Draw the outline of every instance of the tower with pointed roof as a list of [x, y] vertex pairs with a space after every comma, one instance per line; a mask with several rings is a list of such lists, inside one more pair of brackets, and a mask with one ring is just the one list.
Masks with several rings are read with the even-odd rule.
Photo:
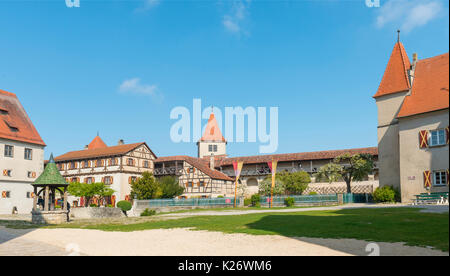
[[399, 145], [399, 129], [397, 115], [405, 98], [408, 94], [411, 87], [410, 78], [412, 75], [412, 66], [402, 43], [398, 40], [394, 46], [377, 92], [373, 97], [376, 101], [378, 112], [378, 126], [377, 133], [378, 139], [380, 175], [380, 183], [390, 183], [389, 185], [400, 188], [400, 168]]
[[198, 157], [201, 158], [211, 156], [222, 156], [226, 155], [226, 146], [227, 142], [223, 136], [217, 121], [213, 112], [212, 111], [209, 118], [203, 135], [197, 143], [198, 149]]
[[419, 60], [417, 54], [413, 54], [411, 63], [402, 44], [399, 38], [392, 52], [378, 90], [374, 96], [378, 109], [378, 120], [379, 186], [393, 186], [400, 191], [402, 202], [410, 202], [415, 200], [415, 195], [428, 192], [437, 192], [448, 193], [449, 177], [449, 103], [449, 57], [448, 53]]

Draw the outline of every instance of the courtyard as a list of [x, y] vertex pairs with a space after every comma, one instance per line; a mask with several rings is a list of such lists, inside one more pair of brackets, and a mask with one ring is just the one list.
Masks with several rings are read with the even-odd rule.
[[196, 256], [217, 255], [221, 256], [240, 255], [261, 256], [268, 255], [295, 255], [299, 256], [318, 255], [322, 256], [361, 255], [377, 254], [384, 255], [415, 255], [448, 256], [448, 232], [449, 228], [448, 205], [415, 207], [392, 205], [354, 205], [341, 206], [268, 210], [235, 210], [231, 209], [213, 210], [200, 210], [163, 214], [149, 217], [88, 220], [78, 220], [58, 226], [50, 225], [37, 228], [28, 222], [27, 216], [17, 217], [5, 216], [0, 218], [0, 255], [154, 255], [179, 256], [183, 255]]

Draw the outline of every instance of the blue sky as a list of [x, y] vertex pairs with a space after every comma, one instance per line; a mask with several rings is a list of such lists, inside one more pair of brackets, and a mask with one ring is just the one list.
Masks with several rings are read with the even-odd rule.
[[[16, 93], [47, 145], [46, 158], [52, 152], [58, 155], [68, 151], [81, 149], [93, 139], [98, 131], [107, 144], [115, 145], [120, 138], [130, 143], [146, 141], [158, 156], [186, 154], [196, 156], [195, 143], [173, 143], [170, 139], [170, 128], [174, 122], [169, 116], [171, 109], [180, 105], [191, 109], [193, 98], [200, 98], [204, 107], [212, 105], [222, 109], [227, 106], [277, 106], [279, 110], [279, 153], [377, 146], [377, 110], [372, 96], [376, 91], [397, 36], [396, 29], [402, 28], [401, 39], [410, 57], [414, 51], [422, 58], [449, 52], [448, 0], [381, 0], [381, 7], [368, 8], [364, 0], [342, 1], [259, 1], [255, 0], [179, 1], [162, 0], [106, 1], [81, 0], [80, 8], [67, 8], [64, 0], [28, 1], [0, 0], [0, 89]], [[259, 143], [228, 143], [228, 155], [235, 156], [258, 154]], [[126, 80], [133, 84], [126, 89], [120, 89]]]

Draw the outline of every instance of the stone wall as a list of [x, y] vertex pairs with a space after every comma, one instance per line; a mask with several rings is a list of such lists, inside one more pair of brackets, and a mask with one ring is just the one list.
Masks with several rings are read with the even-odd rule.
[[32, 211], [32, 223], [37, 224], [61, 224], [67, 222], [67, 211], [63, 211], [59, 210], [61, 211]]
[[80, 219], [103, 218], [114, 218], [123, 217], [125, 216], [120, 208], [100, 207], [88, 207], [84, 208], [72, 208], [70, 211], [70, 216], [71, 218]]

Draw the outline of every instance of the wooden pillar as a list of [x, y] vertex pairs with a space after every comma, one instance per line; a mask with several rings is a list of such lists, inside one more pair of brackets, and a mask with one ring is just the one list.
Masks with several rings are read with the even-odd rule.
[[34, 188], [34, 192], [33, 205], [33, 209], [31, 210], [36, 211], [37, 209], [37, 200], [38, 196], [37, 192], [37, 188], [36, 186], [32, 187]]
[[63, 207], [63, 210], [66, 211], [67, 211], [67, 187], [64, 187], [64, 196], [63, 205], [64, 203]]
[[44, 211], [48, 211], [49, 209], [49, 186], [47, 186], [45, 187], [44, 196], [45, 200], [44, 201]]
[[51, 189], [51, 203], [50, 208], [51, 206], [50, 210], [53, 211], [55, 210], [55, 199], [56, 201], [55, 189], [53, 186]]

